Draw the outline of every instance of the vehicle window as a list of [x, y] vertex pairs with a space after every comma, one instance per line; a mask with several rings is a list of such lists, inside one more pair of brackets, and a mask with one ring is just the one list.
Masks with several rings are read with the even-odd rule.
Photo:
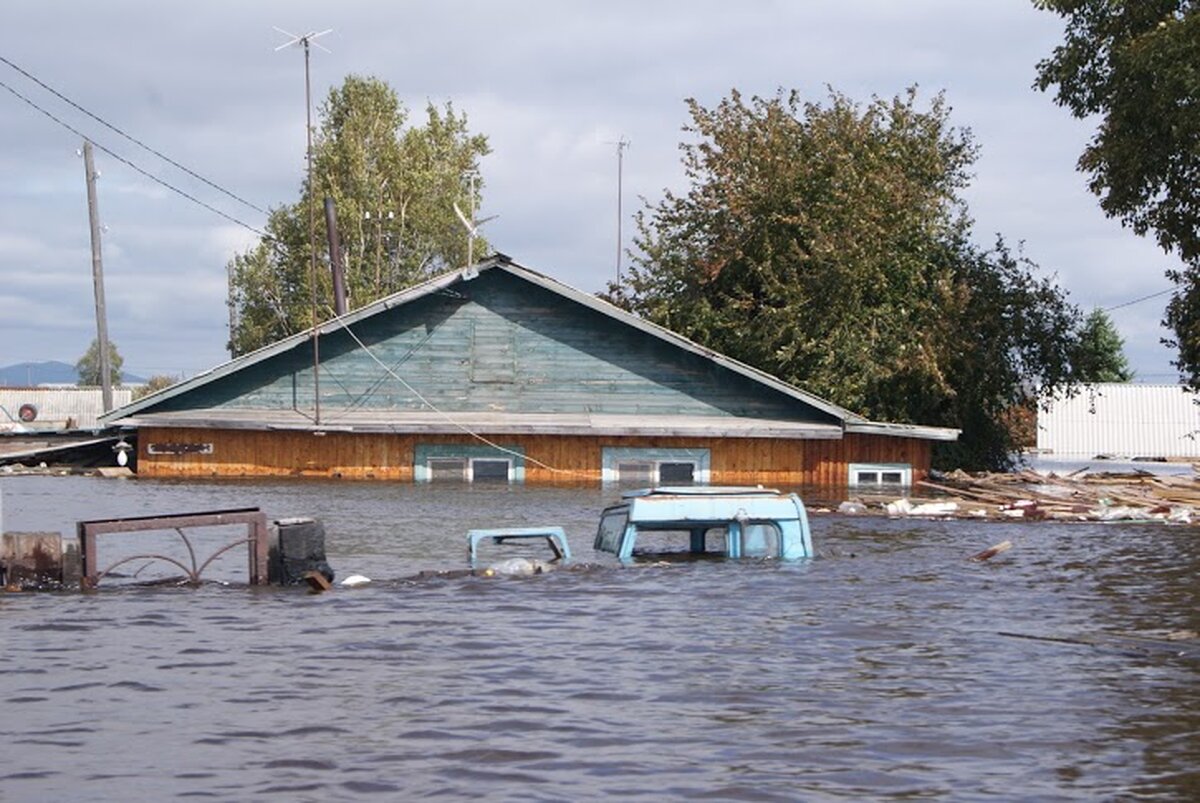
[[[676, 554], [695, 554], [726, 555], [728, 531], [725, 526], [717, 527], [699, 528], [695, 530], [683, 529], [647, 529], [639, 527], [633, 554], [651, 555]], [[695, 533], [703, 547], [702, 551], [693, 548], [693, 537]]]
[[623, 509], [613, 511], [604, 515], [601, 519], [595, 541], [594, 548], [601, 551], [606, 551], [615, 553], [619, 550], [622, 536], [626, 527], [628, 511]]
[[778, 525], [773, 522], [752, 522], [742, 525], [742, 557], [775, 558], [781, 555], [782, 534]]

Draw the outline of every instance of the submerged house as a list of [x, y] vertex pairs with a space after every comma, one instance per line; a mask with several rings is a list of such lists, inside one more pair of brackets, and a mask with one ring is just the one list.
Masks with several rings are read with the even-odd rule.
[[147, 476], [323, 476], [402, 481], [479, 480], [537, 483], [599, 482], [814, 485], [909, 484], [929, 471], [932, 441], [956, 439], [958, 430], [873, 422], [498, 255], [474, 267], [444, 275], [361, 308], [311, 330], [277, 342], [109, 413], [104, 422], [137, 429], [138, 473]]

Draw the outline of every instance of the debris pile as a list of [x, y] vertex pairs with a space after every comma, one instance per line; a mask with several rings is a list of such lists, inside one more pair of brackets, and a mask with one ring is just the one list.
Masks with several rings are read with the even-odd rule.
[[1025, 470], [1020, 472], [971, 474], [960, 471], [936, 476], [936, 480], [918, 481], [916, 487], [931, 492], [927, 498], [901, 498], [863, 495], [841, 504], [837, 512], [849, 514], [883, 512], [892, 517], [996, 519], [1076, 521], [1156, 521], [1183, 524], [1200, 523], [1200, 484], [1194, 475], [1158, 475], [1140, 471], [1125, 473], [1077, 473], [1061, 476]]

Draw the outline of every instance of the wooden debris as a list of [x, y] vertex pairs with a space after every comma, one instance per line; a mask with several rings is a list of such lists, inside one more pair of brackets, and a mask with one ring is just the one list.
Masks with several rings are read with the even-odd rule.
[[304, 573], [302, 577], [309, 586], [312, 593], [320, 593], [332, 589], [332, 584], [328, 578], [319, 571], [309, 570]]
[[1006, 540], [972, 556], [969, 560], [978, 561], [986, 561], [998, 554], [1005, 552], [1011, 549], [1013, 545], [1011, 541]]
[[[915, 484], [936, 494], [923, 499], [879, 500], [878, 506], [893, 515], [915, 515], [917, 511], [932, 511], [931, 504], [942, 503], [942, 515], [966, 518], [1071, 521], [1160, 521], [1185, 524], [1200, 523], [1200, 484], [1194, 476], [1156, 475], [1141, 471], [1101, 474], [1043, 475], [1030, 470], [1016, 472], [972, 475], [959, 471], [940, 476], [937, 481], [920, 481]], [[957, 505], [957, 511], [948, 511], [949, 503]]]

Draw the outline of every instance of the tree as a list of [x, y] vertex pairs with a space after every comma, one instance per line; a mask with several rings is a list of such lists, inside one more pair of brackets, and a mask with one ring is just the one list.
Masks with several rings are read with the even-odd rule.
[[[316, 227], [318, 316], [331, 317], [332, 295], [323, 204], [326, 197], [334, 199], [343, 251], [349, 307], [358, 307], [417, 283], [433, 274], [466, 263], [467, 235], [453, 208], [456, 202], [463, 211], [479, 202], [480, 183], [474, 179], [480, 158], [489, 152], [485, 136], [469, 134], [466, 117], [447, 104], [443, 109], [428, 105], [423, 126], [409, 126], [408, 113], [391, 88], [379, 79], [349, 76], [340, 88], [333, 88], [319, 110], [321, 125], [314, 141], [313, 186], [304, 180], [299, 201], [273, 210], [266, 225], [267, 237], [230, 262], [231, 354], [238, 355], [312, 326], [309, 229], [309, 202], [315, 206]], [[486, 242], [476, 238], [475, 252], [486, 252]]]
[[175, 384], [181, 380], [177, 377], [162, 374], [151, 376], [144, 384], [134, 388], [132, 395], [132, 400], [136, 401], [144, 397]]
[[1079, 119], [1100, 116], [1099, 128], [1079, 159], [1078, 169], [1088, 175], [1090, 189], [1099, 197], [1102, 210], [1142, 235], [1152, 232], [1163, 250], [1179, 254], [1184, 268], [1167, 274], [1178, 286], [1167, 308], [1164, 324], [1171, 328], [1175, 337], [1165, 343], [1179, 350], [1176, 364], [1191, 387], [1200, 391], [1200, 242], [1200, 3], [1195, 0], [1035, 0], [1035, 4], [1066, 19], [1065, 42], [1038, 65], [1037, 89], [1057, 88], [1055, 100]]
[[655, 322], [873, 419], [963, 427], [963, 439], [947, 459], [982, 468], [1006, 466], [1013, 437], [1003, 424], [1004, 411], [1068, 382], [1079, 314], [1051, 282], [1034, 278], [1035, 266], [1012, 255], [1002, 241], [987, 253], [969, 245], [969, 221], [958, 191], [966, 185], [976, 149], [968, 132], [952, 127], [943, 97], [937, 95], [926, 110], [917, 109], [915, 89], [905, 95], [860, 106], [832, 90], [827, 105], [801, 102], [796, 92], [746, 101], [736, 92], [710, 110], [689, 99], [691, 142], [680, 145], [690, 189], [682, 196], [668, 191], [661, 202], [638, 213], [635, 257], [626, 287], [610, 287], [609, 299]]
[[1075, 358], [1078, 381], [1087, 383], [1110, 382], [1126, 383], [1132, 381], [1133, 375], [1123, 351], [1124, 343], [1108, 315], [1097, 307], [1085, 320], [1080, 335], [1079, 350]]
[[[79, 376], [78, 386], [97, 386], [102, 385], [100, 359], [100, 350], [98, 338], [94, 338], [86, 351], [74, 365]], [[121, 369], [123, 361], [114, 342], [109, 341], [108, 344], [111, 385], [116, 386], [121, 385]]]

